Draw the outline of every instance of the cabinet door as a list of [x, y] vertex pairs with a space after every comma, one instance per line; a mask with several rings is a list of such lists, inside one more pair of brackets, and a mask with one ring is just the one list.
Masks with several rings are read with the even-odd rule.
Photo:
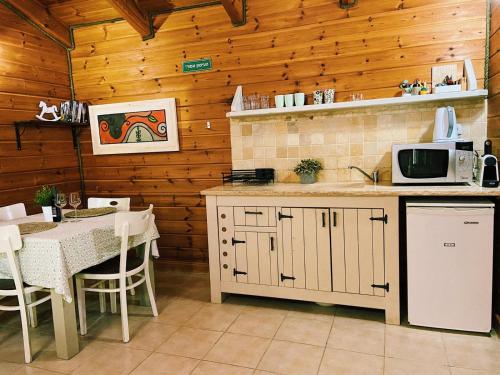
[[385, 296], [385, 291], [381, 288], [374, 287], [371, 285], [385, 285], [385, 277], [384, 230], [384, 221], [382, 220], [384, 213], [382, 209], [365, 209], [333, 208], [332, 213], [332, 282], [334, 291], [358, 294]]
[[278, 261], [281, 286], [306, 289], [331, 291], [331, 274], [330, 235], [330, 218], [328, 209], [306, 208], [280, 208], [278, 212], [279, 223], [278, 227], [279, 247]]
[[262, 232], [234, 231], [234, 240], [235, 264], [233, 272], [237, 282], [244, 283], [270, 285], [278, 285], [277, 245], [276, 233]]

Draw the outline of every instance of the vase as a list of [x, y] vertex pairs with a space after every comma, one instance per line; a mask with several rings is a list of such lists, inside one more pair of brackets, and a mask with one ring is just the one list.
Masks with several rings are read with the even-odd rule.
[[301, 174], [299, 175], [300, 177], [301, 184], [311, 184], [316, 182], [317, 180], [317, 176], [315, 173], [312, 173], [308, 174]]
[[53, 217], [52, 206], [42, 206], [42, 210], [45, 222], [53, 222]]

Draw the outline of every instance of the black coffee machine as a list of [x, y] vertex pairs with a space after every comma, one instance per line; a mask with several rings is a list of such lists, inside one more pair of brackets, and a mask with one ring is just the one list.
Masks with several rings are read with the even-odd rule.
[[484, 148], [484, 153], [479, 159], [479, 180], [480, 186], [490, 188], [495, 188], [499, 186], [499, 180], [498, 161], [497, 157], [492, 154], [492, 141], [488, 139], [485, 141]]

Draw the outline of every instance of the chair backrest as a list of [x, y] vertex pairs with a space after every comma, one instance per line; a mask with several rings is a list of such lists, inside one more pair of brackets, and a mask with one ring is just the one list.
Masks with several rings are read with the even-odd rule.
[[22, 249], [22, 241], [18, 225], [9, 225], [0, 227], [0, 254], [4, 253], [6, 255], [11, 274], [15, 284], [17, 292], [22, 294], [22, 288], [23, 284], [21, 274], [19, 270], [18, 265], [15, 259], [15, 251]]
[[8, 206], [0, 207], [0, 220], [13, 220], [19, 218], [26, 217], [27, 215], [26, 209], [24, 203], [18, 203], [16, 204], [10, 205]]
[[126, 263], [129, 241], [129, 237], [139, 235], [144, 235], [145, 248], [144, 255], [144, 263], [147, 264], [149, 257], [152, 238], [152, 229], [155, 217], [152, 213], [153, 209], [153, 205], [150, 205], [149, 208], [143, 211], [125, 212], [118, 212], [115, 216], [115, 223], [114, 227], [115, 231], [115, 236], [121, 237], [120, 268], [120, 274], [124, 275], [126, 271]]
[[117, 211], [130, 211], [130, 198], [110, 198], [92, 197], [88, 199], [88, 208], [114, 207], [117, 208]]

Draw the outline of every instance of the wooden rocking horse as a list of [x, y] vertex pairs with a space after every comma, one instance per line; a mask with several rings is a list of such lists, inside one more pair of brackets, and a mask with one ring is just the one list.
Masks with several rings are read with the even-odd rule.
[[[47, 105], [44, 101], [40, 101], [39, 106], [41, 109], [41, 113], [38, 115], [36, 115], [36, 118], [43, 121], [53, 121], [51, 122], [57, 121], [61, 119], [61, 117], [57, 115], [57, 106], [53, 105], [49, 107]], [[50, 119], [43, 117], [47, 114], [52, 115], [52, 119]]]

